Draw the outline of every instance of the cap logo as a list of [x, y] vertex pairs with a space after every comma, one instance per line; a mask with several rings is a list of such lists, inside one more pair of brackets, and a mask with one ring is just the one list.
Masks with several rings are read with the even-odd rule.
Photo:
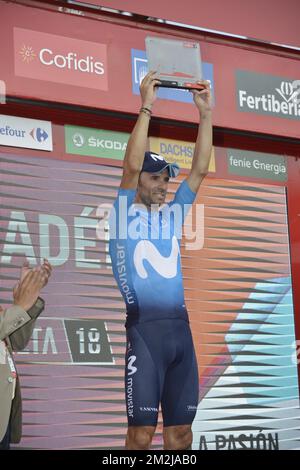
[[157, 155], [157, 154], [150, 153], [151, 158], [156, 161], [159, 160], [164, 161], [164, 159], [161, 155]]

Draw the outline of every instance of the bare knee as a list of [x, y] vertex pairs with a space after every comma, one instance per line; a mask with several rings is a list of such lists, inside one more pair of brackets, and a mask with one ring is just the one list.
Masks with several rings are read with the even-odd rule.
[[155, 427], [149, 426], [130, 426], [127, 431], [126, 444], [126, 448], [129, 450], [146, 450], [150, 447], [155, 430]]
[[187, 449], [191, 448], [193, 437], [190, 425], [183, 425], [179, 426], [175, 426], [165, 427], [163, 435], [164, 435], [164, 450], [180, 450]]

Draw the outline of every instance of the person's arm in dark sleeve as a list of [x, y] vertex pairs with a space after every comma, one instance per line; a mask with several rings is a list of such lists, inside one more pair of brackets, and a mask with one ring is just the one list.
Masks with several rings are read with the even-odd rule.
[[30, 320], [23, 325], [14, 332], [9, 337], [13, 351], [22, 351], [27, 345], [31, 337], [36, 320], [41, 313], [44, 309], [45, 303], [42, 298], [38, 297], [34, 305], [26, 312], [30, 316]]
[[1, 311], [0, 314], [0, 340], [4, 340], [11, 335], [18, 329], [30, 321], [31, 319], [30, 315], [20, 306], [14, 305], [10, 307]]

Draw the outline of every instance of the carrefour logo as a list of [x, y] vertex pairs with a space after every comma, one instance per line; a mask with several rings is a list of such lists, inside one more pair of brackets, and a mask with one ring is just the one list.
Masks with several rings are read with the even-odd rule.
[[[22, 138], [26, 137], [26, 130], [24, 129], [13, 127], [7, 125], [4, 127], [0, 128], [0, 134], [6, 136], [17, 138]], [[48, 133], [43, 129], [39, 127], [31, 130], [29, 133], [33, 139], [37, 142], [41, 143], [47, 140], [48, 137]]]
[[53, 149], [52, 140], [52, 129], [51, 122], [42, 120], [38, 120], [14, 116], [0, 115], [0, 145], [29, 148], [50, 151]]
[[297, 86], [300, 82], [292, 79], [288, 80], [285, 78], [245, 71], [236, 70], [237, 96], [237, 106], [239, 111], [283, 117], [283, 118], [300, 120], [300, 109], [299, 90], [297, 90]]
[[32, 129], [30, 133], [30, 134], [34, 140], [35, 140], [38, 142], [42, 142], [46, 141], [48, 137], [48, 133], [43, 129], [39, 127], [38, 128]]

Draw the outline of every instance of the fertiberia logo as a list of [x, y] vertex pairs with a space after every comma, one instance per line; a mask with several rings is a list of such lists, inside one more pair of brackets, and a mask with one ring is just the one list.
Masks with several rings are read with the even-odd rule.
[[238, 111], [249, 112], [260, 114], [264, 114], [296, 120], [300, 120], [300, 110], [299, 89], [296, 88], [300, 83], [298, 79], [289, 79], [285, 77], [281, 77], [240, 70], [236, 70], [236, 98]]
[[14, 28], [15, 75], [24, 77], [73, 85], [107, 91], [108, 87], [107, 66], [107, 45], [101, 44], [35, 31], [18, 28]]

